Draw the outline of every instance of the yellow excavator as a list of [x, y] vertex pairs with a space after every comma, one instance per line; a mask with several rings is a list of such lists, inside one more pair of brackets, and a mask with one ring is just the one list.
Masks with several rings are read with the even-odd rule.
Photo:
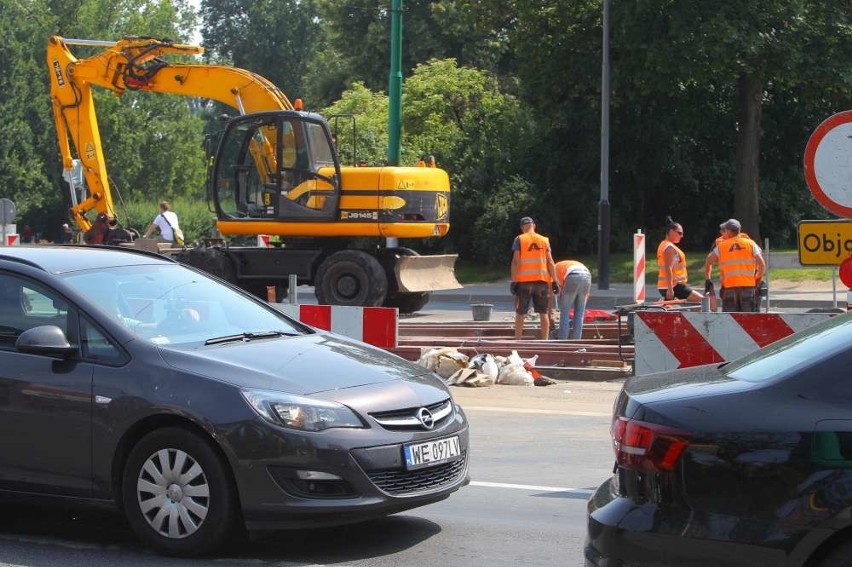
[[[70, 184], [73, 220], [92, 243], [127, 243], [135, 233], [118, 223], [109, 184], [92, 93], [93, 85], [122, 95], [126, 90], [180, 95], [218, 101], [238, 111], [219, 135], [208, 173], [208, 199], [217, 219], [216, 228], [222, 236], [272, 235], [280, 238], [277, 247], [229, 246], [224, 239], [207, 239], [176, 254], [177, 260], [199, 267], [264, 298], [273, 286], [280, 301], [293, 274], [299, 283], [313, 285], [320, 304], [398, 307], [402, 313], [417, 311], [427, 303], [431, 290], [461, 288], [454, 276], [455, 255], [420, 255], [408, 248], [383, 246], [366, 250], [350, 248], [355, 236], [382, 239], [442, 237], [449, 231], [450, 186], [447, 172], [434, 167], [342, 167], [327, 119], [293, 104], [275, 85], [255, 73], [230, 66], [166, 62], [164, 55], [195, 55], [203, 53], [203, 47], [147, 37], [125, 37], [118, 41], [83, 40], [52, 36], [47, 44], [47, 59], [51, 80], [51, 99], [65, 175]], [[71, 45], [96, 47], [96, 54], [78, 60], [69, 49]], [[73, 182], [75, 165], [82, 168], [83, 188]]]

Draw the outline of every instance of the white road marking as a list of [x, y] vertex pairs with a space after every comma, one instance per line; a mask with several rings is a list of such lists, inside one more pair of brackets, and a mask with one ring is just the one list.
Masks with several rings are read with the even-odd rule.
[[611, 417], [612, 411], [606, 412], [574, 411], [568, 410], [552, 410], [529, 408], [514, 408], [486, 406], [470, 406], [462, 403], [461, 406], [466, 412], [471, 410], [496, 412], [517, 413], [542, 414], [553, 415], [578, 416], [585, 417]]
[[470, 486], [476, 486], [492, 488], [505, 488], [525, 490], [536, 491], [561, 492], [566, 492], [578, 494], [590, 495], [594, 493], [594, 489], [576, 488], [556, 487], [529, 485], [475, 481], [471, 481]]

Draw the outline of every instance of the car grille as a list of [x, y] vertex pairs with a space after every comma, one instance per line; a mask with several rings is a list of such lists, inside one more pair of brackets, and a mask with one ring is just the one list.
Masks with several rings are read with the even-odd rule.
[[[370, 416], [386, 429], [393, 431], [420, 430], [425, 429], [417, 415], [421, 407], [415, 407], [392, 411], [371, 413]], [[433, 428], [439, 428], [453, 416], [453, 406], [452, 402], [449, 398], [431, 405], [425, 406], [433, 416], [434, 422]]]
[[460, 459], [432, 467], [410, 471], [406, 470], [396, 470], [368, 471], [369, 478], [376, 486], [385, 492], [394, 495], [405, 495], [436, 490], [457, 482], [466, 470], [466, 451], [463, 451]]

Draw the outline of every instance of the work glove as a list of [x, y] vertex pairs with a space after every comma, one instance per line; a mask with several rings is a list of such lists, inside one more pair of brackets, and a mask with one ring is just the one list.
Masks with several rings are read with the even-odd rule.
[[706, 280], [705, 281], [705, 288], [704, 286], [705, 293], [714, 293], [715, 291], [713, 281], [709, 279], [708, 279]]
[[513, 295], [517, 295], [518, 287], [518, 283], [514, 281], [510, 283], [510, 293]]
[[559, 287], [557, 283], [553, 281], [552, 286], [552, 291], [554, 295], [557, 295], [559, 292]]
[[759, 280], [755, 287], [755, 293], [756, 297], [766, 297], [768, 294], [768, 286], [765, 281]]

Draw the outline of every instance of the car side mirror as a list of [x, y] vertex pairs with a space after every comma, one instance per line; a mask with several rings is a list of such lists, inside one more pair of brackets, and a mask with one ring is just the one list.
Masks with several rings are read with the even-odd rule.
[[62, 329], [54, 325], [43, 325], [26, 330], [19, 336], [16, 342], [16, 349], [20, 352], [30, 354], [37, 354], [63, 358], [67, 358], [76, 353], [78, 349], [76, 345], [71, 345]]

